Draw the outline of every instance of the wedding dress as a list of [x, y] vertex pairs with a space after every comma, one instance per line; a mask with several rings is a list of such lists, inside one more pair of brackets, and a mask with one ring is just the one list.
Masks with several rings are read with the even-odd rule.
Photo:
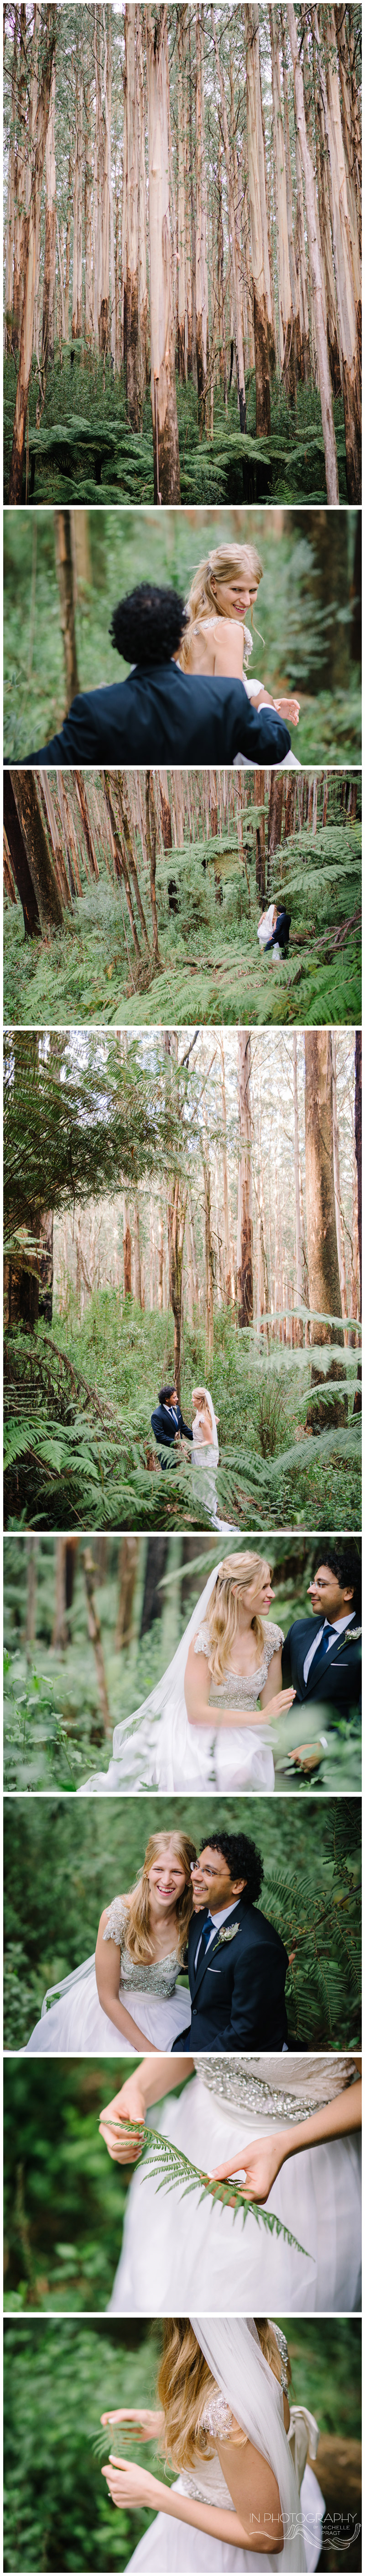
[[[165, 1792], [219, 1792], [254, 1789], [265, 1793], [274, 1789], [275, 1779], [268, 1721], [263, 1711], [262, 1726], [225, 1729], [192, 1726], [188, 1718], [185, 1696], [185, 1674], [190, 1644], [194, 1641], [196, 1651], [206, 1652], [210, 1626], [206, 1616], [220, 1567], [214, 1566], [168, 1670], [140, 1708], [115, 1728], [113, 1735], [113, 1755], [106, 1774], [97, 1772], [77, 1791], [77, 1795], [115, 1794], [127, 1788], [142, 1792], [155, 1786]], [[229, 1705], [243, 1710], [257, 1707], [273, 1655], [282, 1641], [282, 1631], [269, 1621], [263, 1621], [264, 1644], [260, 1667], [247, 1678], [228, 1673], [220, 1690], [210, 1687], [209, 1704], [213, 1709]]]
[[[108, 2016], [99, 2002], [94, 1957], [90, 1958], [46, 1994], [42, 2007], [42, 2016], [32, 2033], [24, 2053], [81, 2054], [107, 2053], [123, 2057], [134, 2054], [133, 2044]], [[190, 2017], [190, 1999], [186, 1988], [175, 1989], [180, 1962], [177, 1948], [155, 1962], [138, 1965], [133, 1962], [124, 1942], [129, 1910], [118, 1896], [110, 1906], [103, 1940], [113, 1939], [120, 1950], [120, 1973], [119, 2000], [135, 2020], [137, 2027], [162, 2053], [171, 2051], [173, 2041], [188, 2024]]]
[[[324, 2500], [312, 2468], [305, 2466], [307, 2450], [315, 2454], [319, 2433], [314, 2418], [305, 2409], [293, 2407], [287, 2436], [284, 2427], [283, 2391], [287, 2378], [287, 2348], [284, 2334], [274, 2325], [281, 2363], [280, 2385], [262, 2352], [253, 2318], [222, 2320], [212, 2317], [190, 2320], [211, 2372], [211, 2384], [199, 2420], [210, 2442], [229, 2440], [233, 2418], [273, 2469], [279, 2489], [284, 2531], [284, 2549], [264, 2557], [267, 2570], [315, 2571], [320, 2554]], [[191, 2576], [215, 2576], [215, 2571], [259, 2571], [262, 2555], [213, 2538], [194, 2527], [159, 2513], [133, 2553], [125, 2575], [136, 2569], [156, 2570], [156, 2576], [175, 2576], [175, 2570]], [[228, 2511], [234, 2510], [217, 2449], [209, 2458], [197, 2448], [196, 2467], [183, 2471], [175, 2483], [175, 2491]]]
[[[267, 2305], [285, 2313], [357, 2311], [361, 2254], [361, 2171], [360, 2138], [351, 2136], [305, 2149], [284, 2163], [264, 2204], [290, 2231], [304, 2252], [269, 2231], [251, 2210], [244, 2223], [241, 2214], [199, 2195], [199, 2187], [183, 2196], [183, 2183], [171, 2190], [159, 2189], [143, 2163], [135, 2172], [128, 2197], [122, 2252], [110, 2301], [109, 2314], [184, 2313], [194, 2290], [201, 2305], [221, 2313], [238, 2309], [266, 2312]], [[154, 2107], [147, 2115], [148, 2125], [158, 2129], [200, 2169], [209, 2173], [248, 2143], [307, 2117], [353, 2081], [356, 2074], [352, 2057], [305, 2056], [292, 2058], [286, 2052], [278, 2056], [195, 2055], [195, 2078], [184, 2086], [179, 2099], [170, 2093], [159, 2114]]]

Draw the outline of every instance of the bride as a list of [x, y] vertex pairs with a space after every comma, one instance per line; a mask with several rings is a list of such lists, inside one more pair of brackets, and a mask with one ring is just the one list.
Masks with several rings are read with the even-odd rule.
[[[254, 607], [263, 568], [255, 547], [251, 545], [220, 544], [198, 567], [192, 583], [187, 603], [188, 621], [178, 656], [180, 667], [190, 674], [209, 677], [240, 679], [257, 709], [266, 705], [273, 707], [287, 723], [296, 726], [299, 720], [300, 710], [298, 699], [284, 697], [276, 701], [260, 682], [247, 677], [247, 663], [252, 651], [252, 637], [244, 622], [245, 616]], [[278, 766], [299, 768], [300, 764], [291, 751]], [[240, 765], [251, 768], [255, 766], [249, 759], [241, 759]]]
[[219, 1447], [217, 1423], [212, 1400], [209, 1391], [204, 1388], [197, 1388], [192, 1390], [192, 1404], [195, 1408], [192, 1425], [193, 1438], [192, 1457], [192, 1478], [195, 1504], [200, 1514], [201, 1506], [209, 1513], [221, 1531], [230, 1525], [219, 1521], [216, 1488], [216, 1471], [219, 1461]]
[[191, 1865], [196, 1858], [195, 1846], [187, 1834], [160, 1832], [150, 1836], [140, 1876], [130, 1893], [116, 1897], [101, 1915], [95, 1954], [45, 1995], [41, 2019], [33, 2031], [25, 2053], [92, 2053], [100, 2051], [123, 2055], [143, 2051], [170, 2050], [173, 2041], [190, 2019], [189, 1998], [186, 1988], [176, 1991], [176, 1978], [182, 1965], [192, 1909]]
[[186, 2571], [255, 2570], [262, 2553], [270, 2570], [315, 2570], [320, 2554], [324, 2500], [312, 2467], [307, 2464], [307, 2453], [316, 2454], [318, 2425], [304, 2407], [290, 2409], [287, 2392], [290, 2373], [286, 2340], [281, 2328], [267, 2318], [167, 2317], [163, 2353], [157, 2384], [158, 2409], [120, 2409], [101, 2418], [103, 2425], [121, 2426], [138, 2441], [157, 2440], [164, 2460], [180, 2473], [171, 2487], [137, 2463], [111, 2454], [102, 2471], [114, 2505], [157, 2508], [157, 2515], [128, 2561], [128, 2570]]
[[[361, 2230], [361, 2060], [349, 2057], [233, 2054], [178, 2057], [137, 2067], [101, 2115], [100, 2129], [112, 2161], [138, 2166], [142, 2143], [132, 2124], [145, 2121], [171, 2143], [167, 2192], [162, 2186], [157, 2151], [134, 2173], [124, 2227], [123, 2247], [110, 2302], [110, 2314], [162, 2313], [195, 2293], [202, 2307], [222, 2312], [269, 2304], [288, 2313], [357, 2311], [360, 2300]], [[245, 2218], [197, 2186], [184, 2193], [187, 2177], [178, 2162], [183, 2154], [198, 2173], [223, 2178], [236, 2174], [253, 2207]], [[267, 2205], [271, 2227], [255, 2211], [254, 2204]], [[284, 2228], [299, 2242], [287, 2243]], [[179, 2100], [170, 2098], [180, 2086]]]
[[273, 1756], [267, 1734], [268, 1721], [292, 1706], [295, 1691], [281, 1689], [281, 1651], [284, 1633], [267, 1617], [273, 1598], [270, 1564], [255, 1553], [247, 1551], [226, 1558], [211, 1573], [176, 1653], [165, 1675], [140, 1708], [114, 1730], [112, 1759], [107, 1772], [91, 1776], [77, 1794], [114, 1794], [126, 1785], [141, 1790], [155, 1786], [166, 1792], [243, 1789], [272, 1790], [275, 1784]]

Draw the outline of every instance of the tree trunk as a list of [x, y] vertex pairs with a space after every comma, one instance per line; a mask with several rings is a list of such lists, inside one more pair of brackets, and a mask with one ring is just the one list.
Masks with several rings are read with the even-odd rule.
[[53, 1278], [54, 1274], [53, 1259], [53, 1210], [41, 1211], [39, 1232], [40, 1238], [40, 1253], [38, 1266], [39, 1272], [39, 1294], [38, 1317], [44, 1321], [51, 1327], [53, 1314]]
[[168, 1230], [169, 1272], [169, 1298], [174, 1318], [174, 1383], [180, 1397], [182, 1316], [183, 1272], [183, 1260], [185, 1225], [187, 1202], [187, 1183], [181, 1191], [180, 1172], [169, 1179], [167, 1207]]
[[138, 97], [137, 82], [135, 9], [127, 9], [124, 14], [127, 176], [126, 213], [125, 331], [126, 387], [127, 414], [134, 430], [138, 431], [140, 424], [139, 386], [140, 374], [139, 350], [138, 267]]
[[[259, 21], [258, 0], [253, 0], [253, 5], [246, 7], [246, 96], [248, 175], [250, 209], [255, 355], [256, 403], [256, 437], [270, 435], [271, 421], [267, 302], [265, 287], [265, 267], [262, 213], [262, 196], [265, 191], [264, 173], [260, 183], [260, 157], [263, 166], [263, 138], [258, 138], [262, 125], [259, 44]], [[267, 248], [267, 266], [269, 271], [268, 252]]]
[[118, 1608], [114, 1643], [116, 1653], [130, 1646], [135, 1632], [133, 1617], [133, 1606], [141, 1543], [140, 1538], [125, 1534], [121, 1543], [118, 1572]]
[[131, 1233], [129, 1207], [125, 1195], [123, 1197], [123, 1253], [124, 1275], [124, 1297], [132, 1296], [132, 1256]]
[[149, 769], [146, 773], [146, 786], [145, 790], [146, 806], [146, 835], [150, 874], [150, 889], [152, 924], [153, 956], [156, 968], [160, 967], [162, 963], [159, 952], [158, 937], [158, 925], [156, 899], [156, 818], [154, 797], [153, 774]]
[[56, 1587], [55, 1612], [52, 1636], [52, 1647], [64, 1652], [70, 1640], [70, 1612], [72, 1607], [76, 1558], [79, 1543], [77, 1537], [73, 1537], [68, 1540], [62, 1537], [56, 1539], [55, 1560]]
[[100, 1621], [95, 1605], [94, 1592], [97, 1573], [90, 1547], [83, 1551], [83, 1567], [86, 1597], [88, 1634], [93, 1648], [96, 1670], [100, 1710], [105, 1736], [111, 1735], [112, 1725], [109, 1707]]
[[33, 1662], [34, 1654], [36, 1626], [37, 1582], [39, 1543], [38, 1536], [29, 1534], [26, 1539], [27, 1593], [26, 1626], [25, 1633], [26, 1655], [28, 1664]]
[[153, 1622], [162, 1617], [164, 1606], [164, 1596], [160, 1588], [167, 1564], [169, 1542], [167, 1537], [155, 1535], [153, 1539], [148, 1539], [142, 1609], [140, 1627], [140, 1639], [146, 1634], [150, 1635]]
[[37, 897], [30, 868], [22, 830], [16, 806], [11, 773], [5, 769], [3, 783], [3, 816], [12, 868], [23, 912], [25, 940], [40, 936], [42, 926]]
[[141, 1267], [140, 1232], [139, 1211], [138, 1200], [135, 1197], [134, 1204], [134, 1292], [135, 1302], [142, 1308]]
[[198, 399], [201, 405], [204, 399], [207, 370], [209, 342], [208, 307], [207, 224], [207, 195], [205, 149], [204, 82], [204, 22], [202, 10], [198, 7], [196, 14], [196, 85], [195, 108], [196, 132], [196, 214], [195, 261], [196, 354]]
[[32, 140], [32, 160], [30, 182], [30, 201], [24, 224], [23, 249], [23, 296], [19, 360], [13, 430], [12, 452], [9, 485], [9, 503], [15, 505], [21, 502], [28, 394], [32, 360], [37, 234], [52, 78], [57, 29], [54, 6], [48, 5], [44, 12], [42, 26], [43, 47], [41, 76], [39, 80]]
[[12, 342], [13, 297], [14, 228], [15, 224], [15, 177], [16, 155], [15, 136], [18, 51], [18, 25], [19, 15], [17, 4], [14, 10], [13, 54], [11, 92], [11, 125], [8, 168], [6, 241], [5, 276], [5, 349], [10, 354]]
[[34, 772], [13, 770], [9, 774], [12, 791], [37, 905], [43, 936], [49, 937], [53, 930], [61, 928], [63, 920], [63, 909], [50, 857], [38, 801]]
[[356, 1031], [355, 1044], [355, 1148], [357, 1172], [359, 1261], [360, 1269], [360, 1317], [362, 1313], [362, 1036], [361, 1031]]
[[38, 795], [44, 810], [51, 840], [53, 858], [58, 891], [63, 909], [72, 910], [72, 904], [76, 889], [72, 870], [67, 874], [60, 838], [59, 825], [56, 817], [54, 801], [47, 771], [33, 772]]
[[[146, 948], [149, 954], [149, 942], [147, 926], [144, 912], [132, 842], [130, 818], [128, 808], [126, 788], [127, 783], [122, 773], [118, 773], [117, 786], [118, 805], [121, 817], [127, 867], [137, 906], [141, 927]], [[124, 854], [121, 848], [122, 863]], [[110, 784], [108, 780], [109, 792], [110, 794]]]
[[75, 122], [73, 175], [73, 278], [72, 301], [72, 340], [80, 339], [82, 331], [82, 179], [83, 157], [83, 49], [82, 33], [77, 38], [75, 62]]
[[294, 76], [294, 107], [304, 175], [306, 201], [307, 233], [310, 258], [323, 434], [324, 440], [327, 498], [330, 504], [338, 505], [338, 473], [327, 337], [327, 326], [324, 298], [320, 240], [316, 206], [313, 165], [308, 140], [305, 115], [303, 77], [298, 48], [298, 35], [293, 0], [288, 0], [287, 15]]
[[205, 1130], [205, 1141], [203, 1157], [204, 1211], [205, 1270], [206, 1341], [208, 1363], [212, 1364], [214, 1341], [214, 1296], [215, 1262], [211, 1223], [211, 1178], [208, 1151], [207, 1133]]
[[[348, 499], [351, 504], [361, 499], [361, 401], [358, 350], [361, 330], [361, 305], [356, 307], [352, 242], [348, 203], [336, 51], [336, 29], [334, 11], [332, 7], [326, 10], [323, 38], [319, 31], [318, 11], [313, 11], [318, 53], [318, 66], [330, 167], [334, 258], [342, 358], [346, 453], [346, 470]], [[324, 70], [322, 50], [324, 40], [326, 61], [326, 78]]]
[[170, 209], [169, 164], [169, 83], [166, 10], [160, 7], [154, 19], [150, 6], [146, 10], [149, 181], [151, 384], [155, 504], [180, 503], [180, 470], [174, 357], [175, 327]]
[[[305, 1136], [309, 1298], [311, 1314], [337, 1319], [341, 1318], [341, 1296], [337, 1244], [333, 1154], [333, 1090], [331, 1033], [317, 1029], [305, 1032]], [[346, 1422], [347, 1408], [346, 1398], [337, 1393], [332, 1403], [324, 1397], [307, 1413], [307, 1424], [315, 1431]], [[317, 1345], [343, 1342], [342, 1322], [338, 1321], [314, 1321], [311, 1325], [311, 1337]], [[341, 1364], [334, 1361], [326, 1378], [326, 1386], [331, 1378], [337, 1382], [342, 1373]], [[311, 1372], [313, 1385], [324, 1384], [320, 1371], [315, 1365]]]
[[283, 774], [272, 770], [270, 774], [270, 780], [268, 814], [268, 857], [274, 856], [281, 843], [282, 819], [284, 784]]
[[[295, 1245], [296, 1267], [296, 1304], [299, 1309], [303, 1303], [302, 1280], [301, 1243], [300, 1177], [299, 1164], [299, 1125], [298, 1102], [297, 1069], [297, 1035], [293, 1033], [293, 1085], [294, 1107], [294, 1162], [295, 1184]], [[296, 1339], [298, 1348], [303, 1346], [303, 1324], [299, 1315], [296, 1320]]]
[[45, 234], [44, 259], [42, 337], [42, 372], [46, 377], [48, 363], [53, 363], [54, 355], [56, 255], [56, 183], [55, 138], [56, 65], [54, 58], [53, 65], [49, 115], [47, 132], [45, 158], [46, 199], [45, 204]]
[[270, 11], [271, 58], [272, 64], [272, 104], [276, 189], [278, 277], [280, 357], [281, 370], [284, 380], [288, 406], [293, 406], [296, 396], [294, 322], [290, 268], [287, 209], [285, 139], [280, 72], [280, 58], [277, 10], [273, 6]]
[[240, 1329], [253, 1323], [253, 1228], [252, 1205], [252, 1128], [250, 1094], [251, 1064], [251, 1038], [249, 1030], [242, 1028], [238, 1034], [238, 1114], [240, 1158], [238, 1180], [237, 1253], [237, 1279], [238, 1325]]
[[187, 6], [180, 6], [178, 14], [178, 134], [177, 141], [178, 163], [178, 375], [182, 382], [186, 382], [188, 353], [187, 330], [186, 249], [185, 179], [186, 145], [187, 73], [186, 52]]
[[99, 867], [91, 830], [86, 797], [86, 783], [82, 773], [75, 770], [74, 774], [76, 791], [80, 810], [86, 846], [92, 876], [97, 882], [99, 879]]
[[63, 637], [66, 685], [66, 714], [79, 687], [75, 623], [75, 586], [72, 541], [71, 516], [70, 511], [56, 509], [54, 514], [56, 565], [59, 592], [61, 624]]
[[235, 319], [240, 427], [242, 434], [246, 429], [246, 407], [241, 303], [236, 231], [236, 211], [233, 194], [231, 153], [224, 81], [217, 41], [214, 12], [213, 7], [211, 12], [216, 65], [220, 95], [222, 118], [222, 129], [227, 178], [230, 244], [233, 294], [235, 313]]

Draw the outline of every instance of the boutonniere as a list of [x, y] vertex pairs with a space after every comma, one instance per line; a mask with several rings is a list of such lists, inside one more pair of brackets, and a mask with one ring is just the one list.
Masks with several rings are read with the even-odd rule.
[[355, 1628], [353, 1625], [346, 1631], [341, 1641], [342, 1645], [348, 1642], [353, 1642], [358, 1640], [362, 1634], [362, 1629], [361, 1624]]
[[217, 1946], [221, 1946], [230, 1942], [236, 1937], [240, 1926], [237, 1924], [232, 1926], [228, 1925], [225, 1929], [223, 1926], [218, 1935], [218, 1939]]

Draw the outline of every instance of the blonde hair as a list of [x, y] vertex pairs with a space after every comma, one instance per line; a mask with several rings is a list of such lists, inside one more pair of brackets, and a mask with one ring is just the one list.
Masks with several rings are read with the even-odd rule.
[[[267, 1560], [263, 1560], [257, 1553], [245, 1552], [224, 1560], [217, 1574], [215, 1587], [208, 1605], [207, 1622], [209, 1629], [209, 1670], [213, 1679], [220, 1684], [223, 1680], [229, 1664], [231, 1647], [239, 1625], [239, 1594], [245, 1592], [261, 1574], [271, 1580], [271, 1568]], [[264, 1631], [261, 1619], [255, 1614], [251, 1624], [260, 1649], [264, 1643]]]
[[[163, 2416], [160, 2447], [178, 2471], [193, 2466], [197, 2452], [206, 2457], [213, 2457], [215, 2443], [200, 2420], [215, 2383], [188, 2318], [165, 2318], [163, 2328], [163, 2353], [158, 2376], [157, 2393]], [[273, 2330], [266, 2319], [256, 2319], [255, 2323], [262, 2351], [279, 2382], [281, 2374], [280, 2355]], [[235, 2439], [245, 2442], [245, 2435], [241, 2427]]]
[[168, 1845], [173, 1846], [177, 1857], [186, 1873], [186, 1885], [176, 1904], [179, 1957], [184, 1953], [192, 1910], [191, 1864], [196, 1861], [196, 1847], [190, 1836], [178, 1831], [171, 1832], [161, 1831], [151, 1835], [148, 1841], [141, 1874], [136, 1884], [124, 1899], [128, 1908], [128, 1921], [124, 1936], [126, 1949], [134, 1962], [142, 1964], [153, 1958], [153, 1943], [150, 1927], [149, 1870]]
[[[235, 571], [245, 576], [256, 588], [262, 576], [263, 568], [255, 545], [222, 544], [211, 551], [208, 557], [200, 563], [193, 578], [187, 604], [188, 621], [179, 653], [181, 667], [186, 668], [189, 660], [193, 631], [212, 616], [227, 615], [227, 610], [220, 608], [219, 589]], [[252, 648], [252, 638], [248, 629], [244, 625], [244, 663], [248, 661]], [[216, 586], [218, 597], [213, 589], [213, 581]]]

